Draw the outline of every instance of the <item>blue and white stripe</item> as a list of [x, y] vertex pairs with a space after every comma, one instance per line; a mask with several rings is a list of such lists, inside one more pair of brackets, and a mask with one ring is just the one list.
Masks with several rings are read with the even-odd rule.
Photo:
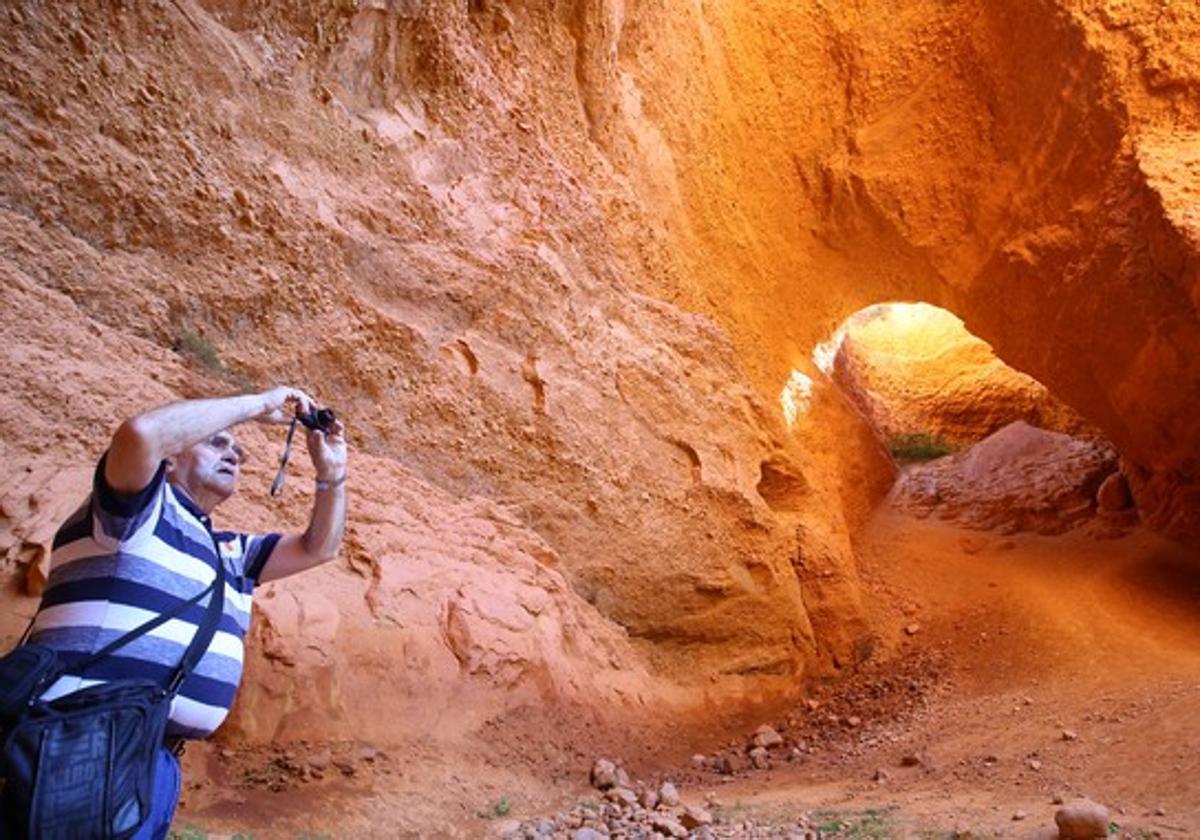
[[50, 574], [30, 639], [55, 649], [69, 671], [42, 695], [49, 700], [112, 679], [135, 677], [167, 682], [174, 673], [205, 612], [206, 599], [86, 669], [86, 674], [71, 673], [70, 667], [122, 635], [198, 594], [213, 581], [217, 562], [225, 563], [226, 581], [224, 611], [211, 644], [172, 704], [168, 733], [173, 736], [205, 738], [221, 724], [232, 705], [242, 673], [244, 637], [249, 628], [253, 587], [279, 536], [212, 532], [210, 520], [185, 494], [169, 485], [162, 467], [147, 488], [134, 496], [119, 495], [106, 485], [103, 457], [96, 470], [91, 498], [58, 530], [53, 546]]

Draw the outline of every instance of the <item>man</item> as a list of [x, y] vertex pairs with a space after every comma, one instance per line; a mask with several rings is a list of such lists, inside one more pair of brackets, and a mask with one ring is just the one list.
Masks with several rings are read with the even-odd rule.
[[158, 757], [151, 815], [136, 839], [166, 837], [179, 795], [181, 778], [176, 753], [183, 739], [208, 737], [221, 724], [232, 704], [242, 674], [243, 640], [249, 627], [252, 592], [256, 584], [276, 580], [332, 560], [340, 549], [345, 519], [346, 444], [343, 425], [336, 421], [328, 434], [312, 429], [306, 439], [317, 479], [309, 524], [304, 533], [251, 535], [212, 530], [211, 511], [235, 493], [243, 453], [229, 429], [248, 420], [287, 423], [294, 413], [314, 410], [314, 400], [298, 389], [280, 387], [260, 394], [186, 401], [159, 407], [123, 422], [97, 466], [91, 496], [55, 535], [48, 583], [32, 630], [31, 640], [55, 649], [68, 671], [41, 696], [49, 700], [108, 679], [143, 677], [165, 682], [170, 678], [197, 629], [203, 607], [194, 607], [87, 668], [83, 677], [69, 668], [117, 637], [195, 596], [214, 580], [217, 561], [227, 570], [224, 609], [211, 643], [171, 705], [167, 742]]

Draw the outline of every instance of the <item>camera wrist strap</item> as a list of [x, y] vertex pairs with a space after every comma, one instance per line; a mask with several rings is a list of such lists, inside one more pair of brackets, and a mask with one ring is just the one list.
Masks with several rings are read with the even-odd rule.
[[277, 496], [283, 488], [286, 474], [286, 469], [288, 462], [294, 434], [299, 418], [294, 416], [289, 427], [284, 449], [280, 459], [280, 464], [276, 475], [270, 487], [270, 496]]

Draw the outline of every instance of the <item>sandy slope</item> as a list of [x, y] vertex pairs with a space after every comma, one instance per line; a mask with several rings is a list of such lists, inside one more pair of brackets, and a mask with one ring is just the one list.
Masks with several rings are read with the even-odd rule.
[[[1097, 539], [1085, 528], [1057, 537], [987, 535], [884, 512], [871, 524], [865, 549], [867, 573], [883, 625], [894, 627], [892, 654], [903, 660], [923, 651], [936, 653], [946, 668], [927, 699], [908, 721], [889, 720], [888, 712], [907, 713], [903, 706], [863, 709], [864, 730], [822, 752], [811, 764], [739, 781], [718, 790], [725, 803], [741, 803], [740, 813], [770, 816], [824, 808], [849, 817], [865, 809], [896, 809], [887, 820], [897, 836], [919, 836], [919, 830], [967, 828], [991, 836], [1026, 838], [1053, 827], [1053, 796], [1086, 795], [1110, 806], [1122, 830], [1158, 830], [1167, 838], [1200, 835], [1200, 808], [1196, 780], [1200, 765], [1200, 583], [1194, 554], [1142, 531], [1120, 539]], [[900, 758], [914, 754], [922, 758], [919, 767], [901, 768]], [[911, 638], [899, 630], [915, 622], [921, 629]], [[887, 781], [873, 781], [881, 767]]]

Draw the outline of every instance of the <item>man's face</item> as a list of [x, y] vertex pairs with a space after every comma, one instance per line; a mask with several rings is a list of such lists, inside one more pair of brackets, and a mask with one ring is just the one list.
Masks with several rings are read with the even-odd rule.
[[170, 458], [168, 476], [172, 483], [183, 487], [198, 504], [218, 503], [230, 497], [236, 489], [240, 465], [244, 459], [244, 453], [229, 431], [221, 431]]

